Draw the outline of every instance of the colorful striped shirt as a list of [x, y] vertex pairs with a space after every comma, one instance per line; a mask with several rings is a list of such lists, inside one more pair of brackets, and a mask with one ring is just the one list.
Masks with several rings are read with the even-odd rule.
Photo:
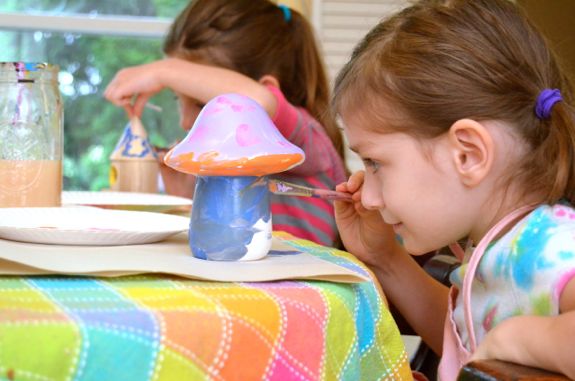
[[[304, 151], [306, 156], [304, 163], [288, 171], [275, 175], [274, 178], [309, 187], [325, 189], [333, 189], [338, 184], [346, 180], [346, 175], [344, 163], [322, 125], [303, 108], [294, 106], [287, 101], [281, 91], [277, 88], [270, 86], [267, 88], [275, 95], [277, 102], [277, 110], [272, 119], [283, 136]], [[285, 231], [298, 237], [310, 240], [323, 245], [332, 246], [337, 242], [338, 235], [334, 215], [334, 208], [332, 202], [318, 198], [271, 195], [271, 202], [273, 230]]]

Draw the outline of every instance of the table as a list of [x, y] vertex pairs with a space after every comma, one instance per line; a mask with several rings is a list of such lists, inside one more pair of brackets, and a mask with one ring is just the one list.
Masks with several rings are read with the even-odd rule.
[[498, 380], [505, 381], [566, 381], [570, 380], [566, 376], [541, 369], [498, 360], [483, 360], [476, 361], [466, 364], [460, 372], [458, 378], [459, 381], [494, 381]]
[[401, 336], [369, 271], [350, 254], [283, 234], [283, 241], [299, 249], [337, 263], [362, 268], [370, 274], [372, 281], [353, 284], [306, 280], [288, 280], [269, 282], [217, 282], [192, 280], [169, 275], [139, 275], [111, 278], [52, 275], [48, 276], [0, 276], [0, 380], [155, 380], [393, 380], [412, 379]]

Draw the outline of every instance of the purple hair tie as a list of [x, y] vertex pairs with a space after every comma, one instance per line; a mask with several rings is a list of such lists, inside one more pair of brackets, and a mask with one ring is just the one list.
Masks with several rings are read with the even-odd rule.
[[558, 102], [563, 100], [559, 89], [544, 89], [538, 96], [536, 101], [535, 112], [538, 119], [542, 120], [546, 120], [550, 118], [552, 107]]

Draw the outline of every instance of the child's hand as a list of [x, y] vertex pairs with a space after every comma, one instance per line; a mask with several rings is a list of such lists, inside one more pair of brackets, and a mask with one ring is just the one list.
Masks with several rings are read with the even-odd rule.
[[575, 378], [575, 365], [573, 361], [572, 349], [575, 336], [575, 311], [571, 310], [555, 316], [546, 316], [526, 315], [509, 317], [498, 324], [486, 334], [469, 361], [491, 359], [497, 359], [561, 373], [571, 379]]
[[505, 334], [507, 327], [513, 319], [508, 319], [502, 322], [489, 331], [478, 345], [471, 358], [471, 361], [474, 361], [490, 359], [498, 359], [498, 354], [497, 352], [502, 346], [509, 345], [508, 339]]
[[347, 181], [336, 186], [336, 191], [347, 192], [352, 194], [353, 203], [338, 201], [334, 202], [336, 221], [342, 241], [347, 251], [353, 254], [359, 259], [368, 265], [377, 267], [378, 262], [385, 253], [398, 248], [399, 244], [396, 239], [393, 230], [390, 225], [385, 224], [381, 215], [378, 210], [369, 210], [364, 207], [361, 202], [361, 194], [365, 172], [360, 171], [353, 174]]
[[119, 71], [108, 85], [104, 93], [104, 97], [109, 101], [118, 106], [126, 108], [129, 114], [133, 115], [140, 116], [147, 101], [155, 94], [162, 90], [164, 87], [161, 77], [162, 73], [169, 68], [165, 68], [166, 62], [162, 60], [147, 64], [126, 68]]

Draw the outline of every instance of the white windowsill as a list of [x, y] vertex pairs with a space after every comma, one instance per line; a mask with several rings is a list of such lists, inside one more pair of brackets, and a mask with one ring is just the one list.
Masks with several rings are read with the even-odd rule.
[[38, 31], [56, 31], [54, 32], [125, 36], [152, 37], [164, 37], [172, 21], [171, 19], [143, 17], [119, 16], [111, 16], [99, 15], [95, 16], [78, 14], [68, 15], [31, 14], [0, 12], [0, 29]]

